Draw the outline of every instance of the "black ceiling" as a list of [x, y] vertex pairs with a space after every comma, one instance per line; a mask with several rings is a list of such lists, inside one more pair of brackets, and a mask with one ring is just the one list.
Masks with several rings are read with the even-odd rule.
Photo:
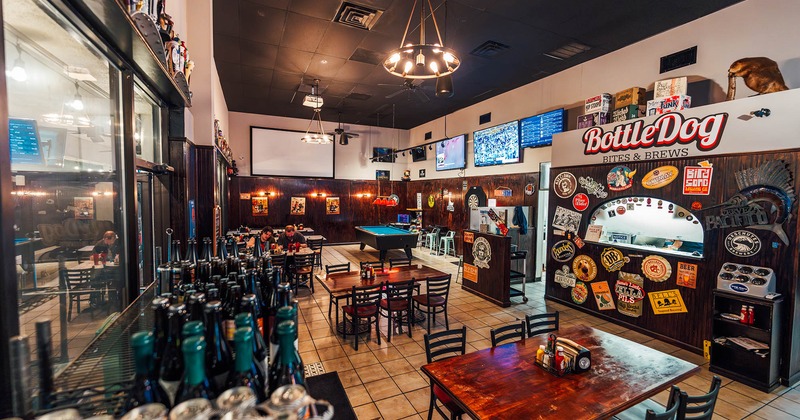
[[[618, 49], [736, 3], [741, 0], [565, 0], [449, 0], [432, 0], [445, 44], [459, 54], [463, 64], [453, 75], [455, 95], [447, 99], [434, 96], [435, 80], [427, 80], [414, 91], [407, 90], [395, 95], [402, 87], [403, 80], [386, 72], [380, 63], [387, 52], [398, 46], [411, 10], [413, 0], [356, 0], [350, 2], [384, 11], [370, 31], [332, 22], [343, 0], [214, 0], [214, 56], [228, 108], [233, 111], [311, 119], [313, 111], [301, 104], [315, 78], [320, 80], [320, 91], [324, 101], [322, 115], [325, 120], [336, 121], [339, 111], [343, 122], [392, 127], [392, 104], [395, 104], [395, 127], [407, 129]], [[573, 42], [590, 46], [590, 50], [564, 60], [551, 58], [543, 54]], [[490, 57], [479, 57], [469, 53], [487, 41], [493, 41], [509, 47]], [[419, 12], [415, 12], [410, 39], [418, 41]], [[428, 43], [434, 43], [432, 25], [429, 19], [426, 31]]]

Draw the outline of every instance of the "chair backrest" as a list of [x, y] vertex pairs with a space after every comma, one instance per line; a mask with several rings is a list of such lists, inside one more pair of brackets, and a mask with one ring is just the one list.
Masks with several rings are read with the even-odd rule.
[[276, 255], [272, 255], [271, 258], [273, 266], [278, 267], [284, 267], [286, 262], [286, 255], [284, 254], [278, 254]]
[[348, 305], [352, 306], [357, 310], [353, 313], [358, 313], [357, 309], [360, 308], [373, 306], [377, 306], [380, 302], [385, 284], [383, 283], [377, 283], [377, 284], [365, 286], [353, 286], [352, 289], [351, 294], [347, 296]]
[[679, 388], [673, 385], [671, 389], [666, 411], [657, 414], [653, 410], [649, 409], [646, 411], [645, 420], [678, 420], [683, 419], [684, 411], [686, 407], [686, 400], [687, 396], [685, 392], [681, 392]]
[[333, 274], [331, 273], [345, 272], [349, 272], [350, 270], [350, 262], [349, 262], [345, 264], [327, 265], [325, 267], [326, 275]]
[[306, 242], [309, 248], [313, 250], [321, 250], [323, 246], [323, 240], [321, 239], [308, 239]]
[[67, 289], [72, 289], [79, 286], [90, 283], [92, 270], [76, 269], [60, 269], [59, 273], [63, 280], [64, 284]]
[[559, 326], [559, 311], [535, 315], [526, 315], [525, 319], [527, 335], [529, 338], [533, 336], [558, 330]]
[[426, 280], [426, 290], [428, 295], [434, 295], [442, 297], [446, 302], [449, 294], [449, 289], [452, 276], [451, 274], [446, 274], [448, 275], [429, 277]]
[[464, 355], [466, 351], [466, 325], [460, 329], [448, 330], [440, 332], [425, 334], [424, 338], [427, 362], [428, 363], [439, 360], [458, 355]]
[[410, 266], [411, 264], [411, 259], [407, 258], [398, 258], [394, 259], [389, 259], [389, 264], [390, 268], [393, 268], [399, 266]]
[[303, 267], [312, 266], [315, 258], [314, 254], [296, 254], [294, 259], [294, 263], [295, 267]]
[[358, 264], [360, 264], [360, 269], [363, 269], [367, 264], [371, 265], [374, 269], [378, 269], [383, 270], [384, 268], [384, 262], [382, 261], [362, 261]]
[[687, 396], [686, 398], [685, 419], [692, 420], [711, 419], [713, 414], [716, 402], [721, 385], [721, 378], [715, 375], [712, 380], [712, 382], [708, 393], [700, 396]]
[[433, 235], [438, 236], [442, 228], [436, 227], [429, 233], [429, 235]]
[[524, 338], [525, 324], [524, 320], [490, 330], [492, 346], [493, 348], [506, 342], [522, 340]]
[[407, 301], [410, 307], [412, 296], [416, 286], [416, 281], [412, 279], [407, 281], [392, 283], [387, 283], [386, 296], [387, 301], [396, 302]]
[[453, 239], [455, 235], [456, 232], [452, 230], [451, 229], [444, 237], [444, 238]]

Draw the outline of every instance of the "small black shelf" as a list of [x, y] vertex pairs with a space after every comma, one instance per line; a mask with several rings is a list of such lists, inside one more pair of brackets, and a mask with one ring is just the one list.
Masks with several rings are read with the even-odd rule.
[[720, 316], [715, 316], [714, 321], [720, 322], [728, 325], [737, 327], [741, 329], [757, 330], [768, 334], [771, 330], [762, 328], [752, 325], [744, 324], [738, 321], [732, 320], [727, 319]]

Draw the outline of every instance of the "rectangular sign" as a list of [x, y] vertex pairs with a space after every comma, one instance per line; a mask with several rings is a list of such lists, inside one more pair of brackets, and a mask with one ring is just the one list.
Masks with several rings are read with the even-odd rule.
[[473, 232], [465, 231], [463, 233], [463, 241], [466, 243], [474, 243], [474, 234]]
[[704, 166], [702, 162], [699, 166], [687, 166], [684, 168], [683, 191], [683, 195], [709, 195], [713, 173], [713, 167], [706, 163]]
[[681, 295], [679, 289], [672, 289], [663, 291], [649, 292], [647, 295], [650, 301], [653, 311], [655, 315], [682, 313], [687, 313], [687, 310]]
[[251, 198], [251, 194], [249, 193], [240, 193], [240, 200], [250, 200]]
[[463, 279], [468, 280], [474, 282], [478, 282], [478, 268], [471, 264], [463, 263]]
[[598, 310], [611, 310], [616, 309], [613, 297], [611, 293], [609, 285], [607, 281], [600, 281], [591, 283], [592, 292], [593, 292], [597, 306]]
[[678, 262], [677, 267], [677, 274], [676, 283], [677, 285], [694, 289], [696, 288], [696, 284], [698, 268], [698, 265], [689, 263], [682, 262]]

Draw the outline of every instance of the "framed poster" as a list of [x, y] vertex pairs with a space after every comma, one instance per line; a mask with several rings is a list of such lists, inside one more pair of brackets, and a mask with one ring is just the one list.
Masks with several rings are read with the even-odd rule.
[[326, 197], [326, 214], [331, 215], [336, 215], [340, 214], [340, 197]]
[[388, 170], [376, 170], [376, 180], [389, 180], [390, 178], [390, 171]]
[[251, 199], [252, 215], [255, 216], [268, 216], [268, 197], [252, 197]]
[[94, 219], [94, 201], [93, 197], [74, 197], [73, 202], [75, 208], [74, 213], [75, 219], [85, 220], [89, 220]]
[[305, 197], [291, 197], [290, 208], [290, 215], [304, 215], [305, 213], [306, 205], [305, 201]]

